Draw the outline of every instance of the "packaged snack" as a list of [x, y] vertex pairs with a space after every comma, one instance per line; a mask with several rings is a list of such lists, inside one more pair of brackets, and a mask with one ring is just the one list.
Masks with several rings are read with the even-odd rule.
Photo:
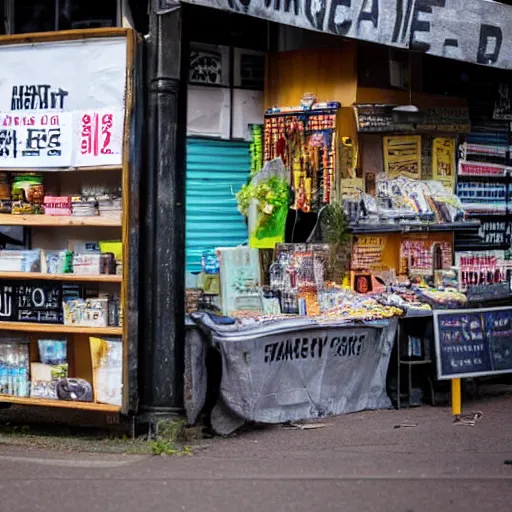
[[44, 214], [44, 208], [43, 204], [44, 200], [44, 188], [41, 174], [31, 173], [15, 176], [12, 186], [12, 213], [20, 215], [25, 214]]
[[11, 189], [9, 181], [9, 177], [7, 173], [2, 172], [0, 175], [0, 213], [11, 213], [12, 206], [11, 193]]
[[72, 214], [71, 201], [71, 196], [45, 196], [44, 201], [44, 210], [46, 215], [67, 216]]

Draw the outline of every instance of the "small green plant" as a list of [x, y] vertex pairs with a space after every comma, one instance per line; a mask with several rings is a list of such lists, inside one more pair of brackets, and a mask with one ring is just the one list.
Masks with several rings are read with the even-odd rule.
[[330, 280], [341, 283], [346, 273], [350, 258], [350, 236], [347, 230], [347, 221], [342, 206], [338, 203], [332, 203], [326, 207], [322, 214], [320, 220], [323, 242], [330, 244], [329, 270]]
[[192, 455], [192, 450], [190, 446], [181, 446], [186, 436], [186, 422], [181, 419], [176, 419], [174, 420], [162, 420], [157, 423], [156, 435], [156, 439], [149, 441], [150, 448], [153, 455], [160, 456], [188, 456]]
[[192, 456], [192, 448], [188, 446], [181, 448], [176, 447], [176, 445], [169, 441], [165, 440], [156, 440], [150, 442], [151, 451], [153, 455], [158, 456]]

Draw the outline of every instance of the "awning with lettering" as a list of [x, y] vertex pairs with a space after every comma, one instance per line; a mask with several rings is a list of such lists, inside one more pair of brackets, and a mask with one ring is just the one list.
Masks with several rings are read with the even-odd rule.
[[416, 51], [438, 56], [505, 69], [512, 69], [512, 7], [489, 0], [182, 0], [185, 2], [252, 16], [283, 24]]

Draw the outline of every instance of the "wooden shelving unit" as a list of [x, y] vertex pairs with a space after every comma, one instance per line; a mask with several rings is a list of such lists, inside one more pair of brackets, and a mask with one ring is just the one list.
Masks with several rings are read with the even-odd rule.
[[0, 214], [0, 225], [9, 226], [19, 226], [60, 227], [83, 227], [87, 226], [92, 227], [122, 227], [122, 220], [114, 218], [98, 216], [83, 217], [73, 216], [30, 215], [22, 215]]
[[[36, 155], [32, 160], [0, 161], [0, 172], [13, 174], [42, 173], [45, 195], [56, 196], [89, 195], [89, 190], [122, 191], [122, 216], [68, 216], [0, 214], [0, 226], [18, 226], [27, 228], [24, 238], [25, 248], [59, 251], [72, 246], [71, 241], [81, 243], [116, 240], [122, 241], [122, 275], [47, 274], [38, 272], [0, 271], [0, 281], [21, 281], [7, 287], [36, 289], [43, 295], [46, 289], [59, 288], [58, 282], [92, 285], [75, 288], [86, 291], [83, 296], [105, 294], [109, 296], [118, 294], [125, 315], [135, 296], [128, 287], [137, 257], [138, 246], [131, 244], [131, 235], [138, 227], [138, 221], [131, 211], [134, 202], [129, 192], [138, 188], [138, 176], [132, 168], [132, 139], [135, 93], [135, 53], [138, 40], [132, 29], [110, 28], [0, 37], [0, 51], [11, 44], [26, 45], [27, 59], [22, 62], [33, 76], [30, 83], [40, 83], [37, 71], [30, 64], [36, 57], [29, 53], [49, 43], [47, 52], [56, 41], [69, 44], [69, 52], [62, 63], [63, 69], [73, 68], [75, 55], [88, 55], [81, 47], [90, 42], [95, 56], [95, 41], [110, 39], [110, 44], [99, 45], [111, 67], [108, 81], [106, 99], [99, 96], [92, 105], [82, 93], [89, 83], [97, 83], [105, 64], [102, 60], [99, 68], [83, 63], [84, 72], [64, 84], [58, 83], [75, 102], [69, 111], [63, 106], [63, 113], [82, 123], [80, 132], [72, 134], [73, 142], [63, 138], [63, 145], [71, 144], [72, 157], [63, 160], [54, 167], [40, 167], [49, 163]], [[7, 321], [0, 321], [0, 331], [23, 333], [23, 341], [29, 344], [29, 364], [41, 362], [38, 341], [45, 336], [67, 340], [67, 360], [70, 378], [82, 379], [92, 384], [95, 400], [100, 400], [91, 337], [112, 337], [122, 341], [122, 407], [100, 403], [22, 397], [9, 394], [0, 394], [0, 402], [22, 405], [93, 411], [111, 414], [133, 412], [137, 407], [131, 388], [136, 384], [133, 361], [136, 356], [136, 342], [129, 345], [128, 334], [135, 336], [137, 331], [133, 315], [123, 319], [122, 326], [92, 327], [77, 325], [49, 324], [16, 321], [20, 307], [13, 301]], [[15, 72], [7, 71], [4, 82], [8, 92], [17, 84]], [[56, 117], [61, 114], [49, 110], [64, 131], [69, 128]], [[30, 109], [24, 109], [18, 116], [32, 115]], [[83, 53], [73, 53], [78, 46]], [[83, 151], [85, 143], [90, 150]], [[42, 150], [41, 158], [48, 155]], [[12, 105], [8, 97], [5, 104]], [[56, 69], [56, 81], [59, 73]]]
[[56, 400], [46, 399], [26, 398], [9, 395], [0, 395], [0, 402], [33, 406], [39, 406], [70, 409], [76, 409], [94, 411], [109, 413], [119, 413], [121, 408], [120, 407], [106, 404], [74, 401]]
[[122, 275], [112, 274], [84, 275], [78, 274], [53, 274], [34, 272], [16, 272], [0, 271], [0, 279], [27, 280], [40, 280], [74, 282], [107, 283], [122, 283]]

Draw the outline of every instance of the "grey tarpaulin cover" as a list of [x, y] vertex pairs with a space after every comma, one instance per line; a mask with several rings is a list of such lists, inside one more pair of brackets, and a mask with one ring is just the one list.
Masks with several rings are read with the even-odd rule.
[[207, 389], [206, 348], [206, 343], [195, 323], [188, 317], [186, 317], [185, 365], [184, 378], [184, 402], [188, 424], [195, 424], [201, 411], [205, 404]]
[[[397, 319], [362, 324], [322, 323], [310, 318], [286, 320], [265, 323], [217, 325], [208, 314], [194, 314], [193, 319], [207, 336], [207, 341], [220, 351], [222, 359], [222, 379], [219, 399], [212, 415], [212, 426], [217, 433], [226, 435], [249, 421], [265, 423], [278, 423], [323, 417], [371, 409], [389, 408], [391, 403], [386, 391], [386, 375], [397, 326]], [[198, 345], [198, 336], [189, 336], [187, 342], [191, 354], [191, 345]], [[196, 413], [198, 408], [198, 402], [193, 400]]]

